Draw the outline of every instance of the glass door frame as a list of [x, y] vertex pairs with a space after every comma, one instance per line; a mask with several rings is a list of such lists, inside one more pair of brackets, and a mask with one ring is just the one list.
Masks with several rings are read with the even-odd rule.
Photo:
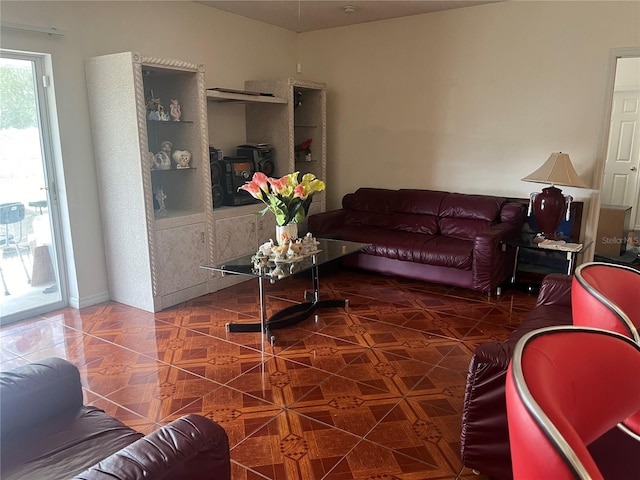
[[0, 325], [10, 323], [40, 315], [68, 306], [69, 302], [68, 294], [66, 265], [64, 253], [62, 227], [58, 194], [56, 164], [61, 165], [60, 153], [60, 143], [57, 122], [51, 55], [42, 53], [29, 52], [5, 49], [0, 49], [0, 57], [31, 62], [33, 66], [33, 77], [35, 90], [37, 117], [44, 178], [45, 183], [43, 188], [46, 198], [49, 215], [53, 256], [52, 260], [59, 292], [59, 299], [45, 304], [4, 315], [0, 319]]

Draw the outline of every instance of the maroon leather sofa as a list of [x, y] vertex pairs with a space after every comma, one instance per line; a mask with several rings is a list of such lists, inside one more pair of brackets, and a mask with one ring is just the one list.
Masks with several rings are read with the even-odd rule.
[[[549, 326], [572, 324], [571, 296], [572, 276], [560, 274], [549, 274], [543, 280], [535, 307], [504, 342], [488, 342], [477, 347], [470, 362], [463, 406], [461, 438], [461, 459], [463, 465], [497, 480], [507, 480], [512, 478], [512, 474], [505, 392], [506, 373], [517, 341], [530, 331]], [[620, 480], [637, 478], [640, 453], [640, 442], [623, 433], [620, 429], [615, 428], [590, 445], [589, 449], [605, 478]]]
[[146, 436], [133, 430], [96, 407], [83, 405], [83, 396], [79, 372], [75, 366], [63, 359], [50, 358], [0, 374], [0, 412], [1, 458], [0, 477], [4, 480], [33, 478], [37, 479], [118, 480], [151, 479], [175, 479], [179, 478], [225, 480], [230, 480], [230, 463], [228, 439], [225, 431], [216, 423], [199, 415], [186, 415], [166, 425]]
[[412, 189], [393, 190], [377, 188], [360, 188], [355, 192], [344, 195], [341, 209], [311, 215], [308, 219], [308, 230], [316, 236], [334, 238], [373, 244], [361, 252], [344, 257], [343, 264], [380, 273], [396, 275], [455, 286], [491, 293], [512, 274], [514, 258], [513, 248], [502, 251], [500, 242], [507, 237], [520, 235], [524, 220], [523, 204], [508, 201], [501, 197]]

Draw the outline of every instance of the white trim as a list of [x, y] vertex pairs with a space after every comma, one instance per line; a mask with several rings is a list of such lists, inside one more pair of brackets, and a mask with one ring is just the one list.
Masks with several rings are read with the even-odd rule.
[[3, 28], [25, 31], [48, 34], [49, 35], [64, 36], [65, 32], [56, 28], [50, 27], [52, 28], [27, 25], [23, 24], [19, 24], [11, 22], [0, 22], [0, 27]]
[[104, 291], [102, 292], [80, 298], [76, 297], [69, 297], [69, 306], [74, 308], [79, 309], [98, 304], [106, 302], [110, 300], [110, 296], [108, 291]]

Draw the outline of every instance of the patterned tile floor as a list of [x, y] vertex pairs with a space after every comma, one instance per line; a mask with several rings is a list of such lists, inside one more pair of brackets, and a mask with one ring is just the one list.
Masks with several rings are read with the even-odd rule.
[[[321, 298], [349, 298], [349, 308], [324, 309], [295, 327], [275, 331], [275, 346], [264, 343], [258, 333], [227, 333], [226, 322], [255, 321], [258, 316], [257, 282], [250, 281], [154, 314], [112, 302], [78, 310], [67, 309], [0, 328], [0, 370], [50, 356], [64, 357], [80, 367], [87, 403], [94, 404], [145, 434], [186, 413], [199, 413], [222, 424], [230, 438], [233, 480], [480, 479], [460, 464], [459, 445], [461, 414], [468, 362], [476, 345], [491, 340], [503, 340], [533, 306], [536, 298], [518, 291], [505, 291], [501, 297], [491, 297], [468, 290], [348, 270], [321, 273]], [[305, 277], [295, 277], [267, 286], [268, 313], [301, 300], [312, 282]]]

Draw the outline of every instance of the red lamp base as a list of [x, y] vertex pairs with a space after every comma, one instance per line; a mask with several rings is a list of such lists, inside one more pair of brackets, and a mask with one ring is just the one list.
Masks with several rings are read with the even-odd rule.
[[566, 201], [561, 189], [551, 186], [542, 190], [542, 193], [537, 194], [533, 200], [533, 210], [536, 223], [539, 232], [543, 234], [546, 238], [554, 240], [559, 238], [557, 236], [557, 231], [562, 219], [566, 206]]

